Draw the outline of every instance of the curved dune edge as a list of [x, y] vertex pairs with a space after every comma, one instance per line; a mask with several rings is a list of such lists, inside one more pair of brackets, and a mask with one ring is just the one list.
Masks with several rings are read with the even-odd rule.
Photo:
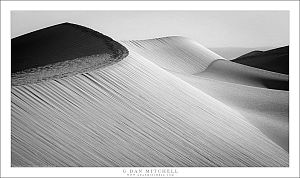
[[11, 80], [12, 86], [24, 85], [36, 83], [67, 77], [87, 72], [108, 66], [117, 63], [128, 55], [128, 52], [124, 51], [122, 53], [119, 49], [118, 54], [109, 54], [95, 55], [82, 58], [75, 59], [48, 65], [42, 67], [34, 68], [15, 73], [11, 75], [12, 81]]
[[289, 150], [289, 92], [282, 90], [276, 90], [231, 83], [199, 76], [191, 75], [187, 75], [176, 73], [172, 73], [176, 76], [202, 91], [214, 98], [230, 107], [244, 116], [247, 122], [248, 122], [260, 130], [263, 134], [269, 138], [288, 152]]
[[224, 59], [224, 58], [205, 47], [194, 40], [190, 39], [186, 37], [178, 36], [168, 36], [170, 37], [165, 37], [143, 40], [139, 40], [121, 41], [120, 43], [124, 46], [130, 51], [136, 52], [145, 58], [156, 64], [160, 67], [167, 70], [175, 72], [179, 72], [189, 74], [193, 74], [198, 73], [205, 70], [209, 65], [212, 61], [219, 59]]
[[289, 76], [284, 74], [277, 73], [240, 64], [230, 61], [219, 59], [221, 60], [216, 60], [211, 63], [205, 70], [194, 75], [203, 77], [216, 80], [226, 82], [238, 84], [250, 86], [262, 88], [266, 88], [280, 90], [289, 90]]
[[[185, 37], [177, 36], [171, 36], [169, 37], [165, 37], [143, 40], [120, 41], [120, 42], [112, 41], [112, 46], [116, 52], [115, 54], [97, 54], [56, 63], [34, 68], [28, 69], [18, 72], [12, 74], [12, 86], [31, 84], [67, 77], [109, 66], [125, 58], [129, 54], [128, 50], [136, 52], [155, 63], [162, 68], [177, 72], [180, 72], [192, 74], [204, 71], [213, 61], [224, 58], [206, 48], [194, 40]], [[87, 28], [86, 29], [90, 33], [97, 33], [97, 32]], [[161, 60], [163, 56], [165, 60]], [[124, 48], [119, 49], [120, 46]]]
[[12, 69], [11, 67], [12, 75], [12, 86], [22, 85], [42, 82], [44, 81], [66, 77], [90, 71], [111, 65], [121, 60], [127, 56], [129, 52], [125, 47], [111, 38], [89, 28], [75, 24], [69, 23], [62, 23], [35, 31], [12, 39]]

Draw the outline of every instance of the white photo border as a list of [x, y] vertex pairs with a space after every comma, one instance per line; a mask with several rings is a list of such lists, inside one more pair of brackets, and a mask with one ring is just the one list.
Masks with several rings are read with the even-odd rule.
[[144, 170], [150, 168], [130, 168], [114, 167], [76, 168], [72, 167], [64, 168], [21, 168], [11, 167], [11, 106], [11, 81], [10, 64], [11, 24], [10, 19], [11, 11], [18, 10], [114, 10], [240, 10], [284, 10], [290, 12], [290, 73], [289, 77], [290, 85], [290, 102], [289, 106], [290, 110], [289, 117], [290, 154], [289, 158], [290, 162], [289, 167], [277, 168], [271, 168], [267, 167], [261, 168], [206, 168], [202, 167], [188, 168], [180, 167], [174, 168], [177, 172], [173, 177], [241, 177], [245, 176], [250, 177], [299, 177], [299, 2], [295, 1], [198, 1], [99, 1], [38, 1], [2, 1], [1, 4], [1, 176], [8, 177], [124, 177], [128, 176], [123, 171], [133, 169], [140, 169]]

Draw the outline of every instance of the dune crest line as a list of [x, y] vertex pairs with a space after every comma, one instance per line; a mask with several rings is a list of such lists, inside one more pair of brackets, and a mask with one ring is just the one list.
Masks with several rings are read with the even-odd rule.
[[12, 39], [12, 86], [22, 85], [41, 82], [44, 81], [66, 77], [86, 72], [110, 65], [111, 65], [125, 58], [128, 54], [128, 50], [123, 46], [109, 37], [91, 29], [82, 26], [69, 23], [63, 23], [29, 33]]

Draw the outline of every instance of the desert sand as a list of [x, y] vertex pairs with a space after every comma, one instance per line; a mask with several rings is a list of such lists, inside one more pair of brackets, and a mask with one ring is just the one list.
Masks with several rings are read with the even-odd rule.
[[[211, 167], [220, 166], [225, 167], [256, 166], [285, 167], [289, 165], [288, 141], [288, 91], [276, 89], [276, 85], [269, 85], [264, 81], [271, 80], [288, 83], [288, 76], [256, 69], [231, 62], [219, 62], [222, 57], [194, 41], [183, 37], [166, 37], [164, 38], [135, 41], [122, 41], [120, 49], [127, 48], [129, 55], [123, 58], [113, 56], [102, 65], [84, 72], [78, 70], [69, 75], [49, 78], [12, 86], [11, 96], [12, 150], [12, 167], [79, 166], [99, 167], [104, 166], [125, 167], [136, 166], [143, 167], [147, 166], [156, 167]], [[233, 74], [242, 76], [231, 79]], [[81, 31], [82, 35], [88, 32]], [[71, 48], [76, 51], [76, 46]], [[100, 34], [96, 37], [102, 38]]]
[[12, 65], [11, 69], [12, 73], [12, 86], [34, 83], [52, 79], [75, 75], [76, 74], [86, 72], [109, 65], [119, 61], [128, 55], [128, 50], [120, 44], [109, 37], [88, 28], [79, 25], [68, 23], [63, 23], [29, 33], [12, 39]]
[[272, 72], [248, 66], [235, 63], [230, 61], [224, 60], [216, 60], [211, 62], [209, 66], [202, 72], [195, 74], [203, 77], [220, 81], [238, 84], [257, 87], [273, 89], [280, 90], [288, 90], [289, 86], [289, 79], [288, 75]]

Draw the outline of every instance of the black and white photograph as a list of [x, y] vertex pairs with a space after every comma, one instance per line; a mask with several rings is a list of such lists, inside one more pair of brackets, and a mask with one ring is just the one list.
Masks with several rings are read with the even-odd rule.
[[297, 59], [290, 54], [291, 48], [295, 49], [291, 40], [291, 11], [282, 9], [274, 10], [159, 10], [21, 10], [15, 9], [10, 11], [10, 66], [3, 66], [11, 71], [8, 85], [10, 94], [8, 104], [10, 120], [9, 135], [9, 167], [16, 171], [21, 168], [67, 168], [120, 168], [121, 177], [175, 177], [180, 175], [181, 168], [226, 168], [274, 168], [289, 169], [292, 165], [290, 151], [298, 151], [291, 144], [295, 140], [290, 136], [291, 123], [300, 123], [291, 112], [291, 96], [299, 96], [299, 92], [291, 94], [290, 88], [297, 89], [291, 83], [291, 66], [299, 63], [299, 50]]

